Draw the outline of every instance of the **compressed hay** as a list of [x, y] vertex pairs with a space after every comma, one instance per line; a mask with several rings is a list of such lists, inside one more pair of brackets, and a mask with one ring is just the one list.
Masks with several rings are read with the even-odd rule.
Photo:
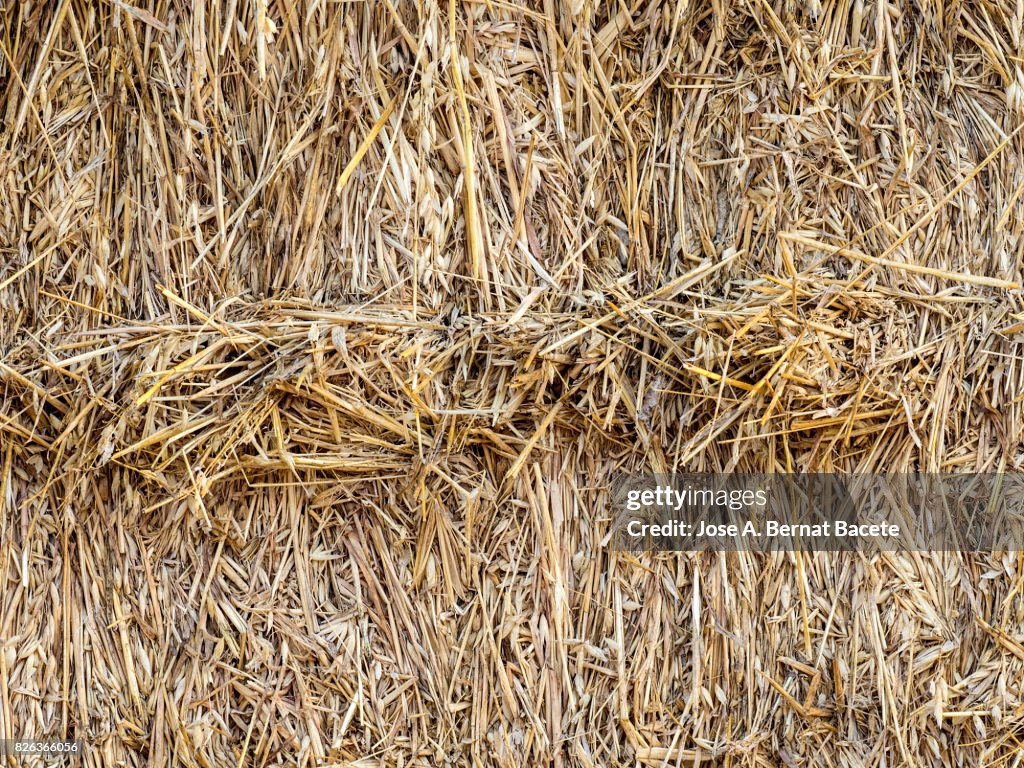
[[715, 0], [702, 2], [203, 2], [38, 0], [6, 3], [0, 16], [0, 575], [0, 738], [81, 738], [86, 766], [771, 765], [1016, 765], [1024, 707], [1024, 564], [1019, 553], [622, 554], [608, 549], [608, 482], [614, 471], [1021, 471], [1024, 464], [1022, 6], [1016, 2]]

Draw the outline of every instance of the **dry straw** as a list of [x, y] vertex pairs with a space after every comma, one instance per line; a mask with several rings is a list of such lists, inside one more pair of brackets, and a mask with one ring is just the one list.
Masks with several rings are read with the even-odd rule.
[[617, 555], [607, 550], [607, 484], [613, 470], [1021, 471], [1024, 460], [1024, 309], [1019, 288], [1024, 260], [1024, 4], [1011, 0], [809, 0], [454, 2], [5, 0], [0, 9], [0, 738], [81, 737], [87, 766], [713, 766], [1019, 765], [1024, 733], [1024, 562], [1019, 555]]

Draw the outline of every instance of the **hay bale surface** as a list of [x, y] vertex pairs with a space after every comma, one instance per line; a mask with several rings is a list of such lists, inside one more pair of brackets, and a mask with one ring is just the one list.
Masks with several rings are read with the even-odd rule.
[[0, 738], [82, 738], [87, 766], [573, 766], [1016, 765], [1024, 719], [1024, 562], [1019, 554], [618, 555], [608, 550], [608, 481], [614, 471], [1021, 471], [1024, 460], [1024, 363], [1022, 359], [1024, 8], [1019, 2], [788, 0], [411, 3], [7, 0], [0, 24]]

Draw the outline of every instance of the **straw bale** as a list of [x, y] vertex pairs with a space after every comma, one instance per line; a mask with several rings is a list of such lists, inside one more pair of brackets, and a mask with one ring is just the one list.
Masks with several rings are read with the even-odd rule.
[[1018, 765], [1024, 716], [1024, 561], [1019, 554], [616, 554], [608, 548], [608, 482], [615, 471], [1010, 471], [1024, 469], [1024, 4], [1015, 0], [793, 0], [292, 1], [5, 0], [0, 18], [0, 738], [82, 738], [87, 766], [719, 766]]

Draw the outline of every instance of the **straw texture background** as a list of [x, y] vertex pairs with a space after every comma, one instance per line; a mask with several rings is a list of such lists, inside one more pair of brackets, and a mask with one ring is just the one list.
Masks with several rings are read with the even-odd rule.
[[0, 19], [0, 737], [83, 739], [86, 766], [790, 766], [1019, 765], [1024, 731], [1024, 564], [1019, 554], [616, 555], [606, 548], [609, 476], [613, 470], [1015, 471], [1024, 465], [1023, 242], [1024, 5], [1020, 2], [792, 0], [460, 2], [2, 0]]

